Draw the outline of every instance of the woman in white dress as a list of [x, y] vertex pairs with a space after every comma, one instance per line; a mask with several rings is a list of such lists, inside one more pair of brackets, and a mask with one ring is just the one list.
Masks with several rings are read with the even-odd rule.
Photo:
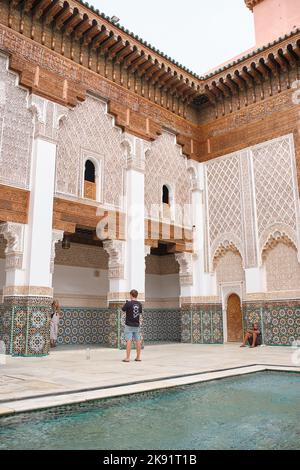
[[53, 301], [52, 304], [51, 322], [50, 331], [50, 346], [52, 347], [56, 347], [56, 343], [58, 334], [58, 327], [60, 316], [60, 307], [58, 301]]

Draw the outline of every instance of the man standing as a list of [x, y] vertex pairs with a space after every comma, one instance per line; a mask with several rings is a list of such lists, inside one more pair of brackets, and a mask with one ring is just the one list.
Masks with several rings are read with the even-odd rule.
[[137, 355], [135, 361], [140, 362], [141, 360], [141, 345], [140, 322], [140, 316], [142, 313], [142, 305], [137, 299], [139, 293], [135, 290], [130, 291], [130, 301], [126, 301], [125, 305], [123, 306], [122, 311], [126, 312], [125, 332], [126, 346], [126, 359], [123, 360], [123, 362], [130, 362], [130, 358], [132, 341], [136, 341], [136, 347]]

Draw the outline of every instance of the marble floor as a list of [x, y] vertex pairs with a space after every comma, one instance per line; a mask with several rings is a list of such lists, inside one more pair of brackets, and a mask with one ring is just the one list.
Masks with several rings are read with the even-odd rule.
[[296, 350], [290, 347], [276, 347], [240, 348], [238, 344], [212, 345], [168, 344], [145, 346], [140, 364], [134, 361], [134, 350], [131, 363], [123, 363], [124, 351], [91, 346], [88, 355], [86, 347], [59, 347], [53, 350], [49, 356], [38, 358], [5, 357], [0, 364], [0, 414], [4, 414], [36, 409], [112, 396], [127, 394], [208, 380], [213, 380], [230, 375], [236, 375], [274, 368], [300, 371], [300, 349]]

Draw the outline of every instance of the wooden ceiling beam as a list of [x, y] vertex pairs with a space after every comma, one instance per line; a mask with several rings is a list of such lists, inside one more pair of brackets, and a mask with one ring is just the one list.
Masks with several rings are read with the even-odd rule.
[[115, 58], [118, 52], [120, 52], [120, 50], [124, 49], [126, 45], [125, 41], [123, 41], [121, 37], [118, 37], [117, 42], [112, 46], [108, 49], [108, 52], [111, 59]]
[[95, 20], [93, 20], [92, 25], [83, 35], [83, 44], [85, 45], [89, 45], [98, 33], [99, 31], [99, 25], [97, 21]]
[[256, 68], [259, 73], [261, 73], [263, 79], [265, 80], [269, 80], [270, 78], [271, 71], [270, 69], [264, 61], [265, 60], [261, 59], [260, 60], [257, 65]]
[[148, 60], [139, 66], [138, 66], [137, 70], [139, 77], [142, 77], [148, 68], [149, 69], [154, 63], [155, 62], [151, 59], [148, 59]]
[[64, 6], [59, 13], [52, 15], [50, 22], [54, 19], [55, 28], [58, 30], [60, 30], [63, 26], [66, 21], [72, 16], [72, 13], [68, 5], [64, 5]]
[[125, 47], [118, 52], [115, 57], [117, 63], [122, 63], [124, 59], [126, 59], [127, 56], [132, 54], [132, 46], [128, 43], [126, 44], [125, 42]]
[[32, 12], [32, 14], [34, 19], [40, 19], [46, 9], [52, 2], [52, 0], [41, 0], [33, 7]]
[[23, 8], [25, 13], [29, 13], [31, 11], [34, 1], [35, 0], [24, 0], [24, 4]]
[[262, 72], [259, 70], [257, 68], [256, 64], [252, 63], [251, 66], [251, 73], [257, 82], [261, 84], [264, 80], [264, 76]]
[[105, 54], [109, 49], [109, 48], [117, 42], [118, 42], [118, 38], [115, 34], [111, 33], [110, 32], [110, 36], [98, 46], [100, 48], [101, 52]]
[[205, 89], [204, 87], [205, 94], [209, 100], [213, 105], [216, 105], [217, 101], [217, 98], [214, 93], [213, 94], [211, 90], [210, 90], [208, 85], [205, 85]]
[[227, 85], [223, 78], [221, 78], [218, 83], [218, 86], [221, 88], [225, 95], [226, 96], [230, 98], [232, 97], [232, 92], [231, 88]]
[[54, 0], [51, 5], [48, 6], [45, 10], [43, 14], [42, 19], [46, 25], [50, 24], [57, 15], [63, 10], [70, 11], [70, 9], [68, 3], [63, 1], [64, 0]]
[[299, 61], [297, 56], [294, 52], [292, 46], [287, 46], [283, 52], [284, 57], [287, 59], [291, 67], [297, 67]]
[[148, 80], [150, 80], [155, 73], [160, 70], [160, 67], [158, 63], [156, 63], [151, 66], [151, 67], [147, 69], [145, 73], [146, 77], [144, 77]]
[[85, 32], [92, 27], [92, 25], [88, 16], [89, 15], [84, 14], [82, 21], [75, 27], [73, 31], [75, 39], [77, 39], [77, 40], [81, 39]]
[[140, 53], [134, 46], [132, 52], [127, 55], [124, 59], [123, 64], [126, 68], [127, 67], [131, 65], [133, 61], [139, 57], [140, 57]]
[[138, 58], [132, 61], [128, 67], [127, 66], [128, 71], [130, 71], [134, 73], [138, 68], [138, 67], [146, 62], [147, 62], [148, 59], [146, 54], [144, 53], [142, 53]]
[[91, 48], [93, 49], [97, 49], [101, 44], [103, 42], [109, 37], [109, 32], [103, 25], [102, 28], [101, 32], [94, 37], [91, 44]]
[[82, 20], [83, 19], [81, 14], [79, 12], [78, 8], [74, 8], [74, 9], [71, 16], [64, 24], [61, 31], [67, 35], [71, 35], [78, 24], [80, 24]]

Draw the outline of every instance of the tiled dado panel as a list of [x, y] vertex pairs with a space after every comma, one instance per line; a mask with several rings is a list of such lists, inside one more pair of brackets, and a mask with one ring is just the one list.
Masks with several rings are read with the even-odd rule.
[[[181, 309], [145, 309], [143, 310], [141, 326], [142, 339], [143, 343], [168, 342], [181, 342]], [[125, 323], [125, 314], [119, 309], [119, 325], [118, 329], [119, 335], [119, 348], [123, 349], [126, 347], [126, 343], [124, 335]]]
[[286, 346], [290, 346], [295, 341], [300, 340], [300, 301], [291, 302], [278, 302], [256, 303], [251, 304], [249, 303], [244, 304], [243, 312], [244, 328], [246, 330], [255, 322], [259, 323], [262, 333], [263, 338], [263, 343], [267, 345]]
[[118, 342], [118, 338], [117, 334], [118, 330], [118, 313], [116, 309], [110, 308], [103, 309], [83, 308], [62, 308], [59, 324], [58, 333], [58, 338], [57, 343], [63, 345], [86, 344], [100, 344], [112, 347], [117, 347]]
[[0, 340], [4, 341], [6, 348], [6, 353], [17, 356], [39, 356], [48, 354], [50, 342], [50, 311], [49, 306], [19, 306], [1, 305], [0, 312]]
[[223, 331], [222, 308], [221, 304], [209, 304], [195, 305], [182, 308], [181, 315], [181, 342], [185, 343], [204, 344], [218, 344], [223, 343]]

